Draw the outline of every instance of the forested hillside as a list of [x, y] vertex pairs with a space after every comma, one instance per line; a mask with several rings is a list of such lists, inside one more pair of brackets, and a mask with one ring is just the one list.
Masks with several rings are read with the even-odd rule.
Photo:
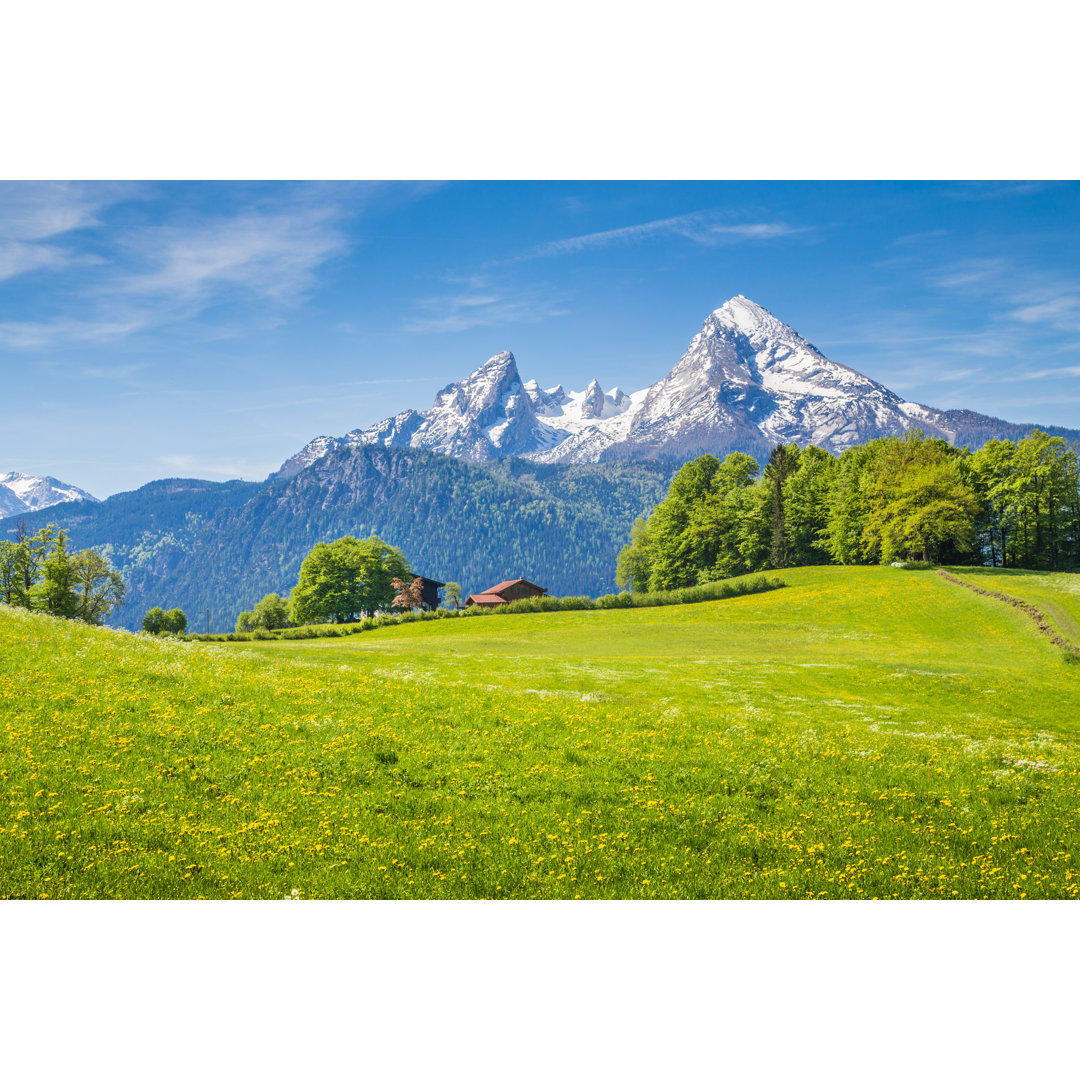
[[211, 629], [232, 630], [238, 612], [252, 607], [266, 592], [287, 592], [295, 584], [302, 559], [315, 544], [349, 533], [363, 538], [373, 532], [404, 551], [415, 572], [443, 580], [458, 580], [467, 593], [520, 574], [560, 594], [600, 594], [611, 591], [616, 554], [627, 538], [632, 521], [664, 497], [674, 465], [645, 461], [620, 465], [543, 466], [514, 460], [481, 467], [431, 452], [378, 447], [339, 449], [292, 478], [259, 484], [177, 480], [157, 482], [99, 503], [59, 507], [24, 517], [31, 530], [50, 523], [67, 530], [74, 545], [100, 547], [127, 582], [127, 602], [112, 621], [136, 629], [148, 607], [184, 608], [193, 628], [202, 628], [209, 608]]

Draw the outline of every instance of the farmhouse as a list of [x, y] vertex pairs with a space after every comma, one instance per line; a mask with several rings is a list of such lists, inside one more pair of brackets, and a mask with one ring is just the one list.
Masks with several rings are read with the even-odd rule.
[[547, 589], [538, 586], [520, 578], [503, 582], [478, 594], [469, 595], [465, 602], [466, 608], [473, 605], [486, 606], [495, 606], [515, 600], [542, 596], [547, 595]]
[[421, 610], [428, 611], [434, 611], [439, 607], [441, 600], [439, 593], [439, 589], [443, 588], [445, 583], [424, 577], [420, 577], [422, 584], [421, 590], [422, 604]]

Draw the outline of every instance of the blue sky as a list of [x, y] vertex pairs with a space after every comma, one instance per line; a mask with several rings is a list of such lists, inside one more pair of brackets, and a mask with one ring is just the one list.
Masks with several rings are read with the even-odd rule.
[[966, 407], [1012, 420], [1080, 427], [1080, 184], [1022, 182], [739, 182], [196, 183], [0, 183], [0, 361], [6, 406], [0, 436], [0, 469], [54, 475], [102, 497], [166, 475], [261, 479], [312, 437], [366, 425], [408, 407], [427, 408], [437, 390], [505, 347], [514, 351], [523, 377], [579, 389], [592, 377], [632, 392], [664, 376], [710, 311], [738, 292], [765, 306], [825, 352], [913, 400], [945, 408]]

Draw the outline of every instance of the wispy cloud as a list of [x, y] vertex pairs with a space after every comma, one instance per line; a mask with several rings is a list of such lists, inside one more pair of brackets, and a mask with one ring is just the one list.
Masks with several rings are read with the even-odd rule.
[[1006, 260], [999, 257], [966, 260], [939, 271], [933, 279], [934, 284], [943, 289], [981, 292], [1000, 281], [1001, 277], [1007, 266]]
[[0, 181], [0, 281], [36, 271], [56, 271], [72, 266], [101, 262], [95, 255], [76, 252], [50, 241], [65, 234], [101, 225], [99, 214], [104, 208], [136, 194], [138, 189], [132, 184], [96, 184], [65, 182], [34, 182]]
[[415, 302], [423, 313], [405, 320], [404, 329], [412, 332], [427, 333], [459, 332], [476, 327], [540, 322], [566, 313], [561, 297], [545, 295], [540, 289], [514, 290], [498, 284], [493, 285], [486, 276], [476, 275], [464, 280], [466, 288], [459, 292], [420, 299]]
[[1017, 297], [1018, 306], [1009, 311], [1009, 317], [1026, 324], [1045, 323], [1062, 330], [1080, 332], [1080, 290], [1069, 293], [1049, 288], [1041, 291], [1030, 291]]
[[207, 474], [232, 478], [261, 478], [278, 467], [280, 463], [251, 462], [246, 459], [224, 460], [206, 460], [192, 454], [171, 454], [160, 456], [156, 459], [161, 465], [195, 474]]
[[[98, 225], [102, 207], [133, 194], [130, 188], [90, 185], [0, 185], [0, 196], [11, 194], [7, 204], [0, 199], [0, 281], [36, 270], [55, 270], [94, 263], [99, 266], [92, 279], [69, 285], [64, 295], [67, 312], [52, 319], [0, 322], [0, 345], [15, 348], [44, 348], [63, 344], [108, 342], [134, 333], [195, 319], [209, 308], [222, 303], [259, 301], [257, 320], [264, 329], [274, 310], [268, 305], [294, 305], [308, 298], [320, 267], [346, 250], [345, 209], [321, 189], [298, 188], [271, 202], [265, 200], [232, 212], [217, 212], [192, 220], [114, 230], [97, 243], [102, 256], [84, 245], [49, 243], [49, 238]], [[377, 189], [362, 189], [356, 198], [365, 206]], [[204, 326], [203, 334], [229, 335], [229, 328]]]
[[771, 223], [755, 223], [736, 225], [711, 225], [703, 234], [692, 237], [701, 242], [717, 241], [760, 240], [774, 239], [796, 235], [810, 231], [808, 227], [794, 227], [784, 223], [775, 222]]
[[138, 185], [126, 183], [97, 183], [0, 181], [0, 238], [29, 241], [37, 241], [102, 224], [98, 216], [101, 210], [120, 201], [135, 197], [139, 191]]
[[149, 363], [133, 363], [128, 364], [90, 367], [83, 369], [81, 373], [84, 378], [92, 379], [124, 381], [128, 379], [133, 375], [149, 367]]
[[909, 234], [898, 237], [891, 242], [891, 246], [898, 246], [902, 247], [906, 246], [915, 245], [942, 238], [949, 235], [949, 231], [944, 229], [933, 229]]
[[1025, 382], [1056, 378], [1075, 377], [1080, 376], [1080, 364], [1061, 367], [1049, 368], [1018, 372], [1000, 377], [997, 381], [1004, 382]]
[[942, 194], [948, 198], [966, 200], [1005, 198], [1034, 194], [1046, 189], [1052, 182], [1027, 180], [1029, 181], [972, 181], [964, 183], [953, 183], [942, 189]]
[[128, 240], [128, 246], [149, 265], [146, 271], [128, 276], [119, 285], [129, 293], [207, 302], [219, 294], [238, 290], [277, 300], [296, 300], [311, 286], [316, 268], [345, 249], [346, 243], [332, 208], [314, 208], [276, 212], [246, 212], [231, 218], [202, 222], [190, 227], [160, 226], [144, 230]]
[[16, 348], [30, 348], [69, 343], [100, 343], [120, 339], [141, 328], [146, 324], [137, 320], [100, 321], [65, 319], [61, 318], [50, 321], [36, 322], [0, 322], [0, 345]]
[[1080, 333], [1080, 279], [1045, 273], [1034, 273], [1016, 269], [1008, 260], [998, 257], [966, 261], [940, 271], [933, 279], [938, 288], [986, 297], [994, 301], [996, 317], [1028, 325], [1042, 325], [1050, 329], [1071, 334]]
[[625, 245], [637, 243], [659, 236], [678, 236], [702, 244], [734, 243], [744, 241], [777, 239], [811, 231], [806, 227], [795, 227], [782, 222], [755, 222], [733, 223], [722, 221], [716, 212], [703, 211], [616, 228], [543, 243], [521, 254], [511, 261], [556, 257], [614, 245]]
[[23, 274], [40, 270], [54, 270], [63, 268], [81, 260], [74, 253], [54, 245], [25, 243], [20, 241], [8, 241], [0, 240], [0, 282]]

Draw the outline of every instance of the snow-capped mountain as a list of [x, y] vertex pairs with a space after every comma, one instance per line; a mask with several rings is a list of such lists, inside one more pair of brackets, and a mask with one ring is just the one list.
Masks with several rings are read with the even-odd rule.
[[497, 353], [462, 382], [447, 385], [427, 412], [405, 411], [374, 426], [339, 437], [319, 436], [285, 464], [277, 475], [292, 476], [337, 446], [375, 444], [429, 449], [477, 462], [518, 455], [547, 463], [579, 463], [621, 458], [689, 458], [707, 452], [722, 454], [739, 449], [762, 459], [776, 443], [816, 444], [835, 452], [876, 437], [901, 434], [917, 426], [929, 435], [976, 446], [992, 437], [1015, 437], [1029, 428], [962, 410], [946, 412], [906, 401], [876, 381], [829, 359], [791, 328], [754, 302], [739, 294], [710, 314], [680, 360], [661, 381], [630, 395], [617, 388], [605, 393], [595, 379], [581, 392], [568, 392], [561, 386], [543, 390], [534, 379], [523, 383], [511, 352]]
[[905, 401], [884, 386], [846, 366], [830, 361], [806, 340], [759, 305], [740, 295], [733, 298], [707, 317], [700, 333], [693, 338], [685, 354], [662, 381], [650, 387], [628, 430], [621, 451], [635, 457], [668, 456], [673, 446], [689, 453], [784, 443], [814, 444], [836, 451], [872, 438], [902, 433], [917, 425], [927, 432], [954, 441], [957, 433], [950, 428], [944, 413]]
[[59, 503], [70, 502], [83, 499], [95, 502], [100, 501], [87, 492], [72, 485], [64, 483], [50, 476], [38, 477], [13, 471], [0, 474], [0, 519], [51, 507]]

